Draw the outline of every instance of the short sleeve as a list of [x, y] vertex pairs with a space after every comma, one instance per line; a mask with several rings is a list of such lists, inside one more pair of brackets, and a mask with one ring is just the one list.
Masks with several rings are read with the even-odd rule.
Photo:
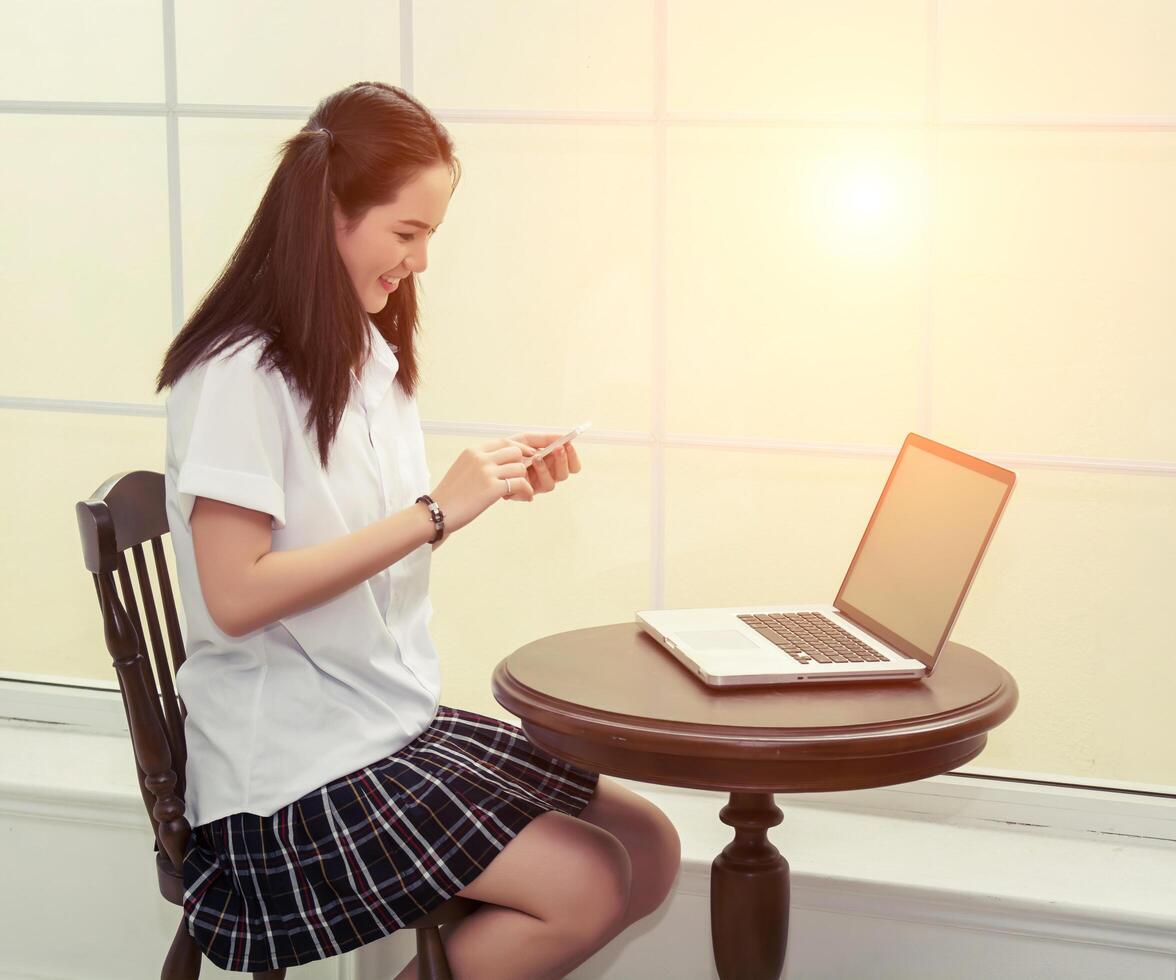
[[176, 412], [176, 418], [191, 420], [184, 456], [178, 462], [176, 485], [178, 505], [186, 527], [190, 527], [190, 517], [198, 495], [270, 514], [274, 530], [285, 527], [284, 457], [285, 444], [276, 379], [257, 366], [257, 348], [250, 344], [211, 359], [204, 365], [202, 378], [192, 376], [194, 404]]

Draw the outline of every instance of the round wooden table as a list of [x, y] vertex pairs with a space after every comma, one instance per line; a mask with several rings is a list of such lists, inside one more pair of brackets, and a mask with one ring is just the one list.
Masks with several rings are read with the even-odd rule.
[[896, 784], [947, 772], [978, 756], [986, 742], [986, 733], [1011, 715], [1018, 699], [1015, 680], [1002, 668], [972, 648], [948, 642], [931, 677], [912, 681], [773, 686], [718, 689], [706, 686], [634, 623], [620, 623], [555, 634], [526, 645], [499, 663], [491, 679], [495, 700], [518, 717], [530, 740], [551, 754], [594, 771], [644, 782], [727, 792], [731, 795], [718, 818], [734, 829], [734, 838], [711, 865], [711, 944], [721, 980], [776, 980], [784, 968], [789, 902], [789, 865], [767, 838], [767, 830], [783, 819], [772, 793], [836, 791]]

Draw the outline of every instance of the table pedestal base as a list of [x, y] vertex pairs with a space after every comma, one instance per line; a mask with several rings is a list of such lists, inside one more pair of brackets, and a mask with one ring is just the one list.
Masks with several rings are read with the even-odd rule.
[[711, 864], [711, 924], [713, 951], [717, 970], [721, 980], [778, 980], [783, 969], [787, 941], [789, 906], [789, 865], [767, 838], [767, 829], [782, 822], [782, 814], [771, 793], [732, 792], [729, 803], [719, 812], [722, 822], [735, 828], [735, 838]]

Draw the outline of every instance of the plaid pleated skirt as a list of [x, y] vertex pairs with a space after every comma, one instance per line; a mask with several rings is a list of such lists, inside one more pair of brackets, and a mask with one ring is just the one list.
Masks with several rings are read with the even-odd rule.
[[293, 966], [343, 953], [391, 933], [426, 914], [473, 882], [492, 860], [534, 817], [553, 810], [577, 816], [594, 794], [599, 775], [556, 759], [533, 745], [519, 727], [483, 715], [442, 705], [428, 728], [411, 743], [387, 757], [330, 782], [267, 817], [239, 812], [194, 828], [184, 859], [184, 917], [190, 934], [211, 961], [224, 970], [251, 972]]

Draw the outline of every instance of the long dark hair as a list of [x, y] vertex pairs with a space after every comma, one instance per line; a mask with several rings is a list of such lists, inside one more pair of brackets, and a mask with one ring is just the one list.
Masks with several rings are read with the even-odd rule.
[[277, 368], [308, 402], [307, 433], [313, 424], [324, 469], [350, 393], [350, 367], [365, 360], [369, 352], [369, 315], [384, 338], [397, 346], [398, 382], [408, 398], [415, 393], [418, 377], [415, 336], [419, 329], [416, 276], [406, 276], [381, 312], [368, 315], [356, 293], [335, 242], [332, 193], [352, 228], [372, 206], [393, 202], [402, 187], [424, 169], [443, 163], [450, 168], [455, 189], [461, 173], [450, 135], [424, 105], [400, 88], [379, 82], [358, 82], [322, 99], [304, 128], [282, 144], [280, 159], [257, 210], [229, 262], [170, 345], [157, 378], [156, 394], [173, 384], [189, 369], [240, 342], [259, 337], [265, 345], [258, 367]]

